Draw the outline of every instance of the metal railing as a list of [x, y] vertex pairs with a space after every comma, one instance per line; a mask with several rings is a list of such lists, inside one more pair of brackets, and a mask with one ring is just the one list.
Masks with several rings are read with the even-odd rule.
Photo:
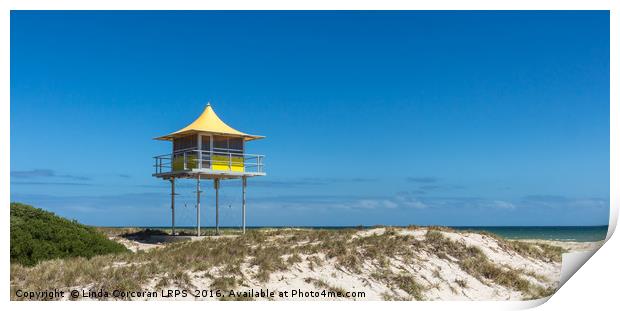
[[176, 172], [206, 169], [217, 171], [225, 171], [251, 173], [265, 173], [264, 166], [264, 155], [246, 154], [233, 150], [214, 148], [214, 151], [196, 150], [191, 149], [179, 150], [171, 154], [160, 155], [153, 157], [155, 161], [155, 174], [169, 173]]

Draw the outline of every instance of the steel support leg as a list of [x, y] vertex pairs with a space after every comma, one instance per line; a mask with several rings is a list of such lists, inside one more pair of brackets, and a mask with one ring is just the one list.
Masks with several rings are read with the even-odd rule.
[[214, 185], [216, 196], [215, 194], [216, 200], [215, 204], [216, 206], [216, 217], [215, 221], [216, 225], [216, 235], [219, 235], [219, 196], [220, 180], [216, 178], [215, 180], [214, 178]]
[[197, 202], [196, 206], [197, 216], [197, 236], [200, 236], [200, 198], [201, 194], [200, 185], [200, 175], [197, 176], [196, 192], [197, 198], [196, 197]]
[[175, 228], [175, 194], [176, 196], [175, 189], [175, 179], [173, 178], [170, 179], [171, 185], [171, 212], [172, 216], [171, 220], [172, 224], [172, 234], [173, 236], [176, 235]]
[[247, 177], [243, 176], [242, 179], [242, 231], [244, 235], [246, 231], [246, 193], [247, 181]]

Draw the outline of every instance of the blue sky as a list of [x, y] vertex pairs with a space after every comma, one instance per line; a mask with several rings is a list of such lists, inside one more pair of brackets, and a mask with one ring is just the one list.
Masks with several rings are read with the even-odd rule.
[[[153, 178], [152, 156], [169, 152], [170, 143], [151, 140], [191, 123], [209, 100], [221, 118], [240, 130], [268, 137], [248, 144], [249, 153], [265, 154], [268, 176], [248, 181], [248, 225], [320, 226], [385, 224], [390, 225], [600, 225], [609, 221], [609, 12], [98, 12], [12, 12], [11, 17], [11, 200], [31, 204], [88, 224], [124, 226], [169, 225], [169, 183]], [[221, 225], [240, 225], [241, 188], [237, 181], [222, 182]], [[177, 224], [190, 226], [195, 223], [193, 181], [179, 183]], [[214, 224], [214, 194], [210, 185], [204, 185], [202, 223], [206, 226]]]

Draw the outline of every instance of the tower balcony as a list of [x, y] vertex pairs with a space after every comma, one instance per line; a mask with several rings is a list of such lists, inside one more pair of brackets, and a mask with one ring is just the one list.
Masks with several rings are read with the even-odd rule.
[[193, 149], [179, 150], [171, 154], [160, 155], [153, 157], [155, 162], [154, 166], [155, 170], [153, 176], [162, 178], [181, 177], [190, 177], [196, 175], [200, 175], [224, 178], [236, 178], [246, 176], [262, 176], [266, 175], [264, 165], [264, 155], [248, 154], [231, 150], [214, 148], [212, 151], [208, 150], [197, 150]]

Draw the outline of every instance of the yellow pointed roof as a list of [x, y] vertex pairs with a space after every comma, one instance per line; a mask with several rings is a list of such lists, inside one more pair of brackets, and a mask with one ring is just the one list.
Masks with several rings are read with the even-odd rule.
[[172, 140], [175, 138], [195, 133], [203, 133], [216, 134], [230, 136], [243, 137], [246, 141], [264, 138], [264, 136], [246, 134], [231, 127], [222, 121], [214, 111], [209, 102], [201, 115], [190, 124], [182, 129], [164, 136], [154, 138], [158, 140]]

